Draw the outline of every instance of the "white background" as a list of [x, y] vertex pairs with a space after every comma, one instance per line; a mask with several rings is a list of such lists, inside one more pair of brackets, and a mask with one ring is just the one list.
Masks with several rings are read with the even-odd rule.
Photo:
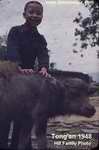
[[[86, 17], [88, 14], [88, 10], [80, 3], [75, 0], [66, 0], [66, 3], [62, 4], [60, 2], [58, 3], [45, 3], [45, 0], [38, 0], [43, 3], [44, 9], [44, 17], [41, 25], [38, 26], [40, 33], [44, 34], [48, 44], [48, 49], [50, 49], [51, 50], [50, 55], [50, 62], [55, 62], [58, 69], [67, 70], [77, 71], [81, 71], [87, 73], [89, 73], [95, 77], [98, 76], [99, 71], [98, 69], [99, 63], [99, 59], [96, 58], [96, 51], [98, 48], [85, 50], [82, 54], [84, 54], [84, 57], [82, 58], [81, 59], [80, 55], [82, 53], [74, 54], [72, 51], [73, 49], [74, 36], [74, 29], [77, 25], [73, 23], [73, 19], [76, 17], [78, 12], [81, 11]], [[24, 6], [25, 4], [28, 0], [2, 0], [0, 3], [0, 35], [6, 34], [12, 26], [17, 25], [24, 23], [24, 20], [22, 15]], [[80, 47], [77, 48], [80, 50]]]

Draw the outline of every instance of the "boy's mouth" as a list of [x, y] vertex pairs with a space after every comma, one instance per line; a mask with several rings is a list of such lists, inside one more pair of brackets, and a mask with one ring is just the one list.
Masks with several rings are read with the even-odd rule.
[[28, 21], [31, 25], [39, 25], [41, 23], [41, 19], [37, 18], [29, 18]]

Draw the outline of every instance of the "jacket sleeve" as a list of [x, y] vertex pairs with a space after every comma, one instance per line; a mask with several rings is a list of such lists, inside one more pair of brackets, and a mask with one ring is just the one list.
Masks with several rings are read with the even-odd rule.
[[47, 43], [44, 37], [42, 35], [41, 45], [38, 52], [38, 57], [37, 55], [38, 59], [38, 66], [40, 70], [42, 67], [46, 67], [47, 71], [49, 67], [49, 58], [47, 46]]
[[7, 40], [7, 60], [13, 61], [16, 62], [20, 62], [20, 57], [18, 52], [19, 50], [19, 46], [18, 39], [19, 41], [18, 36], [18, 29], [15, 27], [11, 28], [11, 30], [9, 32]]

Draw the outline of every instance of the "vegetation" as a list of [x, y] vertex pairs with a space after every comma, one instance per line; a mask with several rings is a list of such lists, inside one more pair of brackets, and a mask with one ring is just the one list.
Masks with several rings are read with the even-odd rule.
[[[74, 44], [75, 47], [78, 43], [77, 41], [80, 39], [81, 43], [81, 48], [82, 50], [87, 49], [88, 46], [95, 47], [95, 46], [99, 46], [99, 0], [79, 0], [80, 2], [84, 4], [84, 6], [88, 8], [90, 14], [89, 16], [85, 18], [86, 17], [83, 17], [81, 12], [78, 13], [78, 15], [74, 20], [74, 22], [78, 24], [78, 28], [75, 28], [75, 33], [76, 39], [75, 37], [76, 42]], [[97, 56], [99, 59], [99, 50], [97, 50]], [[72, 52], [76, 53], [77, 51], [75, 50]]]
[[6, 58], [6, 53], [7, 49], [6, 45], [7, 41], [7, 33], [6, 35], [0, 36], [0, 60], [5, 60]]

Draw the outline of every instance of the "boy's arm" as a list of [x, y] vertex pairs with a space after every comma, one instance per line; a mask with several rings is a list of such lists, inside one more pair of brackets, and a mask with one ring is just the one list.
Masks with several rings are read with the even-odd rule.
[[19, 43], [19, 33], [18, 29], [19, 31], [18, 27], [13, 27], [10, 31], [8, 35], [7, 42], [7, 60], [14, 61], [12, 62], [17, 62], [19, 66], [19, 72], [23, 74], [32, 74], [33, 72], [33, 70], [31, 69], [22, 69], [21, 67], [21, 63], [22, 65], [19, 53], [20, 48]]
[[[42, 45], [38, 52], [38, 56], [36, 57], [38, 57], [39, 69], [41, 70], [43, 68], [47, 69], [45, 70], [48, 71], [49, 65], [49, 58], [47, 46], [47, 43], [44, 37], [42, 35]], [[44, 70], [45, 69], [43, 69], [43, 70]]]
[[13, 27], [9, 32], [7, 40], [7, 60], [10, 60], [16, 62], [20, 62], [20, 57], [18, 52], [19, 50], [18, 36], [18, 31], [16, 27]]

